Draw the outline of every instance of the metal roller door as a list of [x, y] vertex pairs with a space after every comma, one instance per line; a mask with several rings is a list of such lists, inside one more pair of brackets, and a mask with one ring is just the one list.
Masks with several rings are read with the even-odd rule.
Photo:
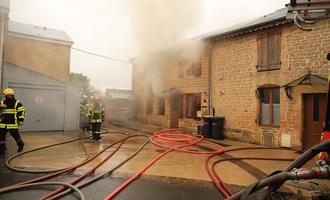
[[12, 86], [16, 93], [16, 98], [20, 100], [24, 105], [26, 110], [25, 123], [21, 130], [24, 131], [64, 131], [65, 109], [65, 89], [40, 89], [32, 88], [18, 87]]

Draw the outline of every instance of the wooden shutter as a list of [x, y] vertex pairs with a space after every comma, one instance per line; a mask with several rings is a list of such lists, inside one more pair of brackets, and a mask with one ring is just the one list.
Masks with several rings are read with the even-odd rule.
[[258, 47], [257, 52], [258, 50], [257, 57], [257, 71], [262, 71], [280, 69], [281, 59], [281, 32], [275, 32], [273, 31], [271, 32], [259, 35], [257, 39]]
[[281, 33], [279, 32], [270, 32], [268, 36], [268, 65], [267, 69], [270, 70], [279, 69], [281, 61], [280, 59], [281, 51]]
[[274, 35], [274, 64], [280, 66], [281, 62], [281, 32], [276, 32]]
[[268, 34], [262, 34], [257, 37], [257, 42], [258, 46], [257, 51], [257, 70], [260, 71], [265, 70], [267, 66], [268, 60], [267, 62], [268, 56]]

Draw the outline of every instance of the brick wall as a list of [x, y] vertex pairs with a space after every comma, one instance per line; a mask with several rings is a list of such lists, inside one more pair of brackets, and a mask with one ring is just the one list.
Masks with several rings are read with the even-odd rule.
[[[297, 149], [302, 149], [303, 117], [303, 94], [314, 93], [327, 93], [327, 86], [299, 86], [294, 88], [292, 101], [287, 97], [284, 88], [280, 88], [280, 125], [276, 127], [260, 126], [258, 117], [260, 111], [259, 100], [257, 90], [261, 87], [267, 85], [281, 86], [302, 76], [309, 72], [325, 77], [328, 76], [330, 66], [325, 57], [330, 50], [330, 20], [322, 20], [313, 25], [314, 30], [309, 32], [302, 31], [292, 24], [285, 25], [235, 37], [212, 42], [211, 50], [212, 96], [211, 102], [215, 109], [215, 115], [225, 117], [225, 134], [227, 138], [254, 143], [277, 147], [281, 146], [282, 135], [289, 135], [291, 147]], [[208, 54], [206, 50], [202, 54], [202, 73], [201, 77], [187, 76], [183, 78], [178, 78], [179, 68], [178, 64], [179, 58], [174, 56], [169, 59], [166, 72], [163, 80], [169, 88], [174, 87], [184, 93], [200, 93], [207, 98], [208, 80]], [[281, 31], [281, 65], [280, 70], [257, 72], [257, 35], [273, 30]], [[164, 116], [157, 116], [157, 102], [154, 96], [154, 113], [146, 116], [146, 96], [139, 75], [133, 67], [133, 89], [140, 98], [140, 118], [148, 122], [168, 126], [170, 122], [169, 109], [169, 98], [166, 102], [166, 111]], [[179, 127], [194, 129], [202, 122], [191, 119], [179, 119]]]
[[69, 81], [70, 63], [70, 46], [67, 46], [59, 44], [35, 40], [9, 35], [7, 35], [5, 43], [4, 58], [6, 62], [9, 62], [17, 65], [31, 70], [63, 81]]
[[302, 149], [302, 94], [309, 93], [326, 93], [326, 86], [299, 86], [294, 89], [293, 101], [287, 97], [283, 88], [280, 89], [280, 127], [263, 127], [258, 125], [259, 103], [255, 90], [264, 85], [274, 85], [281, 86], [306, 74], [310, 69], [311, 73], [326, 77], [329, 72], [330, 66], [325, 57], [326, 53], [330, 50], [330, 20], [324, 20], [314, 24], [314, 31], [306, 32], [302, 31], [293, 25], [286, 25], [275, 29], [282, 32], [281, 41], [281, 70], [257, 72], [256, 68], [257, 62], [257, 36], [261, 31], [229, 39], [217, 41], [213, 44], [212, 63], [212, 100], [217, 115], [226, 116], [225, 133], [228, 137], [239, 140], [247, 140], [250, 133], [250, 142], [254, 143], [265, 144], [264, 139], [271, 135], [273, 140], [271, 146], [280, 146], [281, 142], [281, 134], [291, 134], [291, 144], [293, 148]]

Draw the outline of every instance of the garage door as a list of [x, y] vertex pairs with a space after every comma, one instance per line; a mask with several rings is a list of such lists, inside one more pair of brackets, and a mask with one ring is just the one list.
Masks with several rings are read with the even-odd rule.
[[16, 98], [20, 100], [24, 105], [26, 110], [25, 123], [21, 130], [24, 131], [59, 131], [64, 130], [65, 110], [65, 89], [44, 89], [16, 87], [12, 87], [16, 93]]

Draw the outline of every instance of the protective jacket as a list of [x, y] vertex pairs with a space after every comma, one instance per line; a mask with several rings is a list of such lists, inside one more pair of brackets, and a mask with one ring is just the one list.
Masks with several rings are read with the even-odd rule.
[[88, 111], [89, 104], [85, 103], [80, 103], [80, 114], [88, 117], [89, 115], [89, 109]]
[[24, 123], [25, 113], [25, 109], [23, 105], [18, 100], [14, 99], [7, 99], [3, 101], [1, 101], [1, 105], [6, 105], [6, 107], [1, 109], [2, 113], [0, 119], [0, 128], [14, 129], [18, 129], [19, 125]]
[[101, 123], [103, 121], [104, 117], [104, 108], [102, 104], [100, 103], [93, 103], [95, 104], [91, 104], [89, 107], [91, 118], [91, 123]]

